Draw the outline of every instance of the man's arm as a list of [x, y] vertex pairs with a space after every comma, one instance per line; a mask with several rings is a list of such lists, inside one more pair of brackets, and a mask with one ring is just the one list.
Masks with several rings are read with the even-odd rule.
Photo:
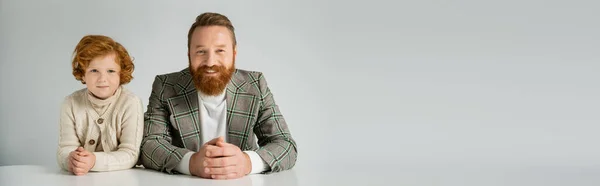
[[171, 144], [172, 137], [170, 133], [169, 124], [169, 112], [167, 109], [167, 102], [163, 97], [165, 82], [167, 76], [156, 76], [151, 93], [147, 110], [144, 116], [144, 136], [142, 141], [141, 150], [142, 154], [141, 157], [144, 167], [153, 169], [169, 173], [173, 173], [173, 169], [179, 164], [184, 155], [193, 151], [183, 148], [177, 147]]
[[256, 152], [271, 169], [265, 173], [277, 172], [290, 169], [294, 166], [297, 158], [297, 147], [295, 142], [292, 137], [287, 125], [277, 105], [276, 104], [265, 79], [261, 72], [257, 76], [258, 87], [261, 93], [261, 105], [258, 117], [258, 122], [253, 129], [255, 134], [257, 135], [259, 148]]

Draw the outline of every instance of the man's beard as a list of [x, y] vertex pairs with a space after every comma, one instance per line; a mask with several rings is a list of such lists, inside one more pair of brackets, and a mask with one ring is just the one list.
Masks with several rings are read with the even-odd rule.
[[[190, 70], [193, 77], [194, 84], [197, 89], [203, 93], [210, 96], [215, 96], [220, 94], [224, 91], [232, 76], [235, 71], [235, 66], [234, 61], [229, 69], [228, 69], [223, 66], [217, 66], [217, 65], [209, 67], [207, 66], [200, 66], [194, 70], [190, 66]], [[214, 70], [217, 75], [215, 76], [208, 76], [206, 73], [207, 70]]]

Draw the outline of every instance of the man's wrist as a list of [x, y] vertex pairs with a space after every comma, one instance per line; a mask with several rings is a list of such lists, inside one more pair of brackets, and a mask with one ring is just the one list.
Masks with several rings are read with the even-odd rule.
[[264, 161], [256, 151], [242, 151], [244, 152], [249, 156], [251, 165], [251, 170], [250, 174], [255, 174], [264, 172], [268, 170], [269, 169], [269, 165]]
[[[194, 163], [192, 162], [199, 161], [195, 159], [199, 157], [193, 156], [196, 154], [192, 154], [187, 161], [188, 161], [187, 164], [189, 166], [187, 166], [189, 174], [193, 176], [197, 176], [200, 177], [200, 173], [197, 172], [198, 168], [194, 168]], [[182, 161], [186, 161], [186, 158], [183, 158]], [[181, 162], [179, 163], [186, 164], [185, 162]], [[182, 171], [184, 171], [183, 169]]]
[[252, 169], [252, 164], [251, 160], [249, 156], [246, 152], [243, 152], [245, 159], [245, 166], [246, 164], [245, 168], [244, 173], [245, 171], [245, 175], [249, 175], [251, 173]]

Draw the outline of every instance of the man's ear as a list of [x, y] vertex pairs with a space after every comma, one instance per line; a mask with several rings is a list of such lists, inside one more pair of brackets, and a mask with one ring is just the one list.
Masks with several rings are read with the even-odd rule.
[[190, 51], [188, 49], [187, 54], [188, 60], [188, 64], [192, 64], [191, 63]]
[[237, 53], [237, 46], [234, 46], [233, 50], [233, 54], [234, 58], [236, 57]]

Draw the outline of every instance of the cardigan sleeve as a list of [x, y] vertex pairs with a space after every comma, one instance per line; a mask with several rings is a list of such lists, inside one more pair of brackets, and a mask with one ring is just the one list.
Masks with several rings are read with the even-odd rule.
[[76, 133], [74, 116], [73, 107], [73, 97], [71, 96], [66, 97], [61, 106], [60, 116], [59, 123], [59, 138], [57, 154], [57, 161], [60, 167], [65, 170], [68, 170], [68, 159], [69, 153], [75, 150], [81, 145]]

